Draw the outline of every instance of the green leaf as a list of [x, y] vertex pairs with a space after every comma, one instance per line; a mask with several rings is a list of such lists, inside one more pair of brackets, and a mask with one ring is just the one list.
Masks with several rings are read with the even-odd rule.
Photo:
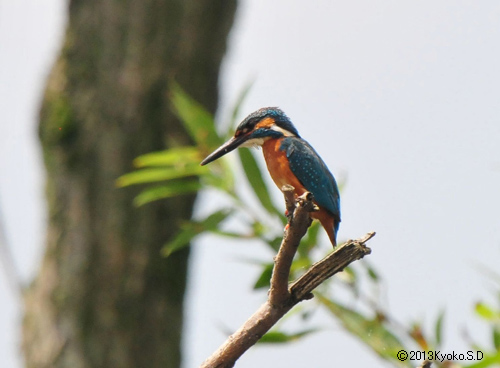
[[356, 295], [358, 295], [358, 290], [360, 282], [359, 281], [358, 275], [356, 271], [356, 268], [351, 265], [346, 267], [345, 267], [343, 271], [342, 272], [338, 274], [338, 278], [348, 286], [352, 292]]
[[265, 241], [271, 248], [273, 250], [277, 253], [281, 245], [283, 238], [281, 237], [276, 237], [270, 240], [265, 240]]
[[266, 264], [262, 265], [264, 266], [262, 271], [258, 278], [253, 287], [253, 289], [268, 288], [270, 287], [270, 281], [272, 274], [274, 263], [268, 263], [270, 264]]
[[190, 242], [204, 230], [198, 231], [193, 231], [193, 227], [187, 226], [179, 232], [178, 232], [174, 239], [168, 243], [162, 248], [161, 253], [162, 256], [167, 257], [173, 253], [182, 249], [190, 245]]
[[380, 282], [380, 278], [377, 271], [371, 265], [368, 261], [364, 260], [363, 260], [362, 264], [365, 266], [367, 273], [370, 279], [376, 283]]
[[188, 132], [194, 141], [207, 152], [212, 150], [221, 145], [223, 142], [222, 138], [216, 133], [213, 117], [204, 107], [189, 96], [178, 84], [172, 82], [171, 89], [171, 101], [174, 112], [182, 121]]
[[[269, 288], [273, 269], [275, 263], [265, 263], [261, 264], [263, 268], [261, 273], [258, 278], [253, 287], [254, 289], [265, 288]], [[301, 274], [311, 266], [311, 260], [307, 257], [297, 257], [292, 263], [289, 276], [290, 280], [297, 278]], [[281, 243], [281, 238], [277, 238]]]
[[399, 362], [396, 355], [398, 351], [404, 349], [403, 345], [395, 335], [383, 325], [384, 321], [377, 318], [368, 318], [353, 309], [348, 308], [325, 297], [319, 293], [315, 293], [321, 303], [326, 306], [328, 310], [340, 320], [344, 328], [356, 336], [381, 357], [404, 366], [408, 366], [410, 362], [403, 363]]
[[500, 352], [500, 326], [494, 326], [493, 329], [492, 333], [493, 337], [493, 342], [495, 349], [499, 350]]
[[223, 231], [219, 229], [214, 229], [216, 230], [211, 230], [212, 233], [218, 235], [231, 238], [239, 239], [239, 240], [247, 238], [253, 238], [253, 236], [250, 236], [246, 234], [239, 233], [233, 232]]
[[443, 324], [445, 313], [443, 309], [439, 314], [439, 315], [436, 322], [435, 329], [435, 334], [436, 344], [438, 347], [441, 346], [442, 342], [442, 336]]
[[181, 168], [173, 168], [169, 167], [163, 168], [158, 168], [142, 169], [129, 173], [123, 175], [117, 179], [117, 186], [122, 187], [138, 184], [149, 183], [180, 178], [190, 176], [198, 176], [208, 173], [208, 168], [197, 165], [187, 165]]
[[[311, 259], [307, 256], [299, 257], [297, 257], [292, 263], [290, 271], [290, 274], [292, 278], [296, 278], [298, 277], [311, 267], [312, 263]], [[327, 282], [329, 281], [324, 281]]]
[[231, 209], [222, 209], [212, 214], [200, 221], [194, 221], [188, 222], [182, 226], [181, 231], [168, 243], [164, 246], [161, 252], [162, 256], [168, 256], [174, 252], [187, 247], [194, 238], [204, 232], [217, 230], [217, 229], [221, 222], [225, 220], [234, 211]]
[[135, 197], [134, 202], [135, 206], [141, 206], [148, 203], [158, 200], [195, 192], [201, 189], [201, 184], [197, 181], [191, 180], [189, 181], [168, 181], [165, 185], [159, 186], [154, 187], [143, 190], [140, 194]]
[[282, 214], [276, 208], [272, 202], [269, 192], [268, 188], [263, 179], [262, 173], [252, 152], [248, 149], [239, 149], [238, 152], [242, 165], [248, 180], [254, 192], [262, 205], [269, 213], [274, 214]]
[[271, 331], [265, 334], [257, 343], [286, 343], [299, 340], [301, 338], [314, 332], [316, 332], [320, 329], [308, 329], [296, 333], [290, 334], [284, 332], [276, 331]]
[[223, 159], [218, 161], [214, 162], [207, 166], [203, 166], [209, 168], [209, 174], [203, 177], [204, 183], [208, 186], [215, 188], [227, 193], [231, 193], [234, 192], [234, 179], [233, 170], [226, 160]]
[[475, 311], [478, 315], [484, 319], [492, 321], [495, 320], [500, 319], [500, 312], [493, 310], [492, 308], [485, 304], [481, 302], [475, 304]]
[[142, 155], [138, 157], [134, 160], [134, 164], [136, 167], [157, 166], [171, 166], [180, 164], [185, 165], [189, 163], [198, 163], [203, 159], [198, 148], [190, 146], [179, 147], [173, 148], [163, 151], [154, 152]]
[[[500, 363], [500, 350], [499, 350], [495, 353], [497, 354], [492, 354], [484, 353], [484, 351], [478, 351], [474, 352], [474, 358], [478, 358], [477, 353], [482, 354], [482, 359], [477, 361], [478, 362], [464, 367], [467, 368], [480, 368], [497, 367]], [[481, 356], [478, 357], [481, 358]]]

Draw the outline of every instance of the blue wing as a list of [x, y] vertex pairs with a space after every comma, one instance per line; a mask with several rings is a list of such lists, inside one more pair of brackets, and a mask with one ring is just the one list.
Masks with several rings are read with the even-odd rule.
[[292, 172], [302, 184], [306, 190], [312, 193], [317, 204], [330, 212], [336, 220], [336, 229], [340, 221], [340, 198], [337, 184], [333, 176], [326, 165], [314, 149], [303, 139], [296, 137], [285, 137], [282, 142], [280, 149], [285, 152], [289, 161], [290, 168]]

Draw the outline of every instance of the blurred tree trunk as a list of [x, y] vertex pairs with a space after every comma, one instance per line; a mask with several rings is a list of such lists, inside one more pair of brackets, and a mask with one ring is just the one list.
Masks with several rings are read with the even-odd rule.
[[168, 84], [173, 78], [190, 94], [213, 112], [217, 107], [219, 70], [236, 7], [236, 1], [212, 0], [71, 0], [69, 4], [69, 22], [62, 51], [49, 78], [40, 115], [40, 133], [47, 172], [47, 190], [49, 217], [47, 246], [39, 274], [25, 296], [25, 315], [23, 329], [23, 347], [27, 367], [108, 367], [130, 368], [180, 367], [180, 343], [183, 320], [183, 299], [186, 282], [188, 251], [179, 252], [166, 259], [159, 255], [160, 248], [176, 231], [180, 222], [190, 217], [195, 196], [185, 196], [136, 208], [131, 205], [137, 189], [116, 189], [115, 179], [132, 169], [131, 160], [143, 153], [189, 143], [189, 138], [169, 109]]

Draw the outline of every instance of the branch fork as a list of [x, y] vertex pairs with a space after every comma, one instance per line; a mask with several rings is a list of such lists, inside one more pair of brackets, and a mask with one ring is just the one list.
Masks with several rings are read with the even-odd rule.
[[376, 232], [371, 232], [357, 240], [350, 240], [339, 246], [325, 258], [314, 264], [299, 278], [289, 285], [290, 269], [299, 244], [311, 223], [310, 213], [316, 210], [311, 193], [307, 192], [295, 199], [294, 188], [288, 185], [282, 188], [286, 203], [288, 222], [280, 248], [275, 258], [275, 264], [271, 279], [268, 300], [199, 367], [202, 368], [226, 368], [233, 367], [237, 359], [260, 339], [280, 319], [294, 306], [300, 302], [313, 298], [312, 291], [324, 281], [342, 270], [351, 263], [371, 253], [371, 249], [364, 244], [374, 236]]

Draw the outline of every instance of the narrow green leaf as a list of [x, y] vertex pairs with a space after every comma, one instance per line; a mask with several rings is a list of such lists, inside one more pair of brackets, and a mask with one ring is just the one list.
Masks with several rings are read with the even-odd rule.
[[362, 265], [363, 265], [366, 270], [368, 275], [370, 279], [376, 283], [380, 282], [380, 278], [377, 271], [375, 269], [367, 260], [363, 259]]
[[239, 149], [238, 152], [243, 168], [246, 174], [248, 180], [254, 192], [262, 205], [269, 213], [274, 214], [280, 214], [280, 211], [276, 209], [271, 199], [268, 188], [263, 179], [262, 173], [260, 169], [254, 156], [250, 150], [246, 149]]
[[357, 274], [353, 266], [347, 266], [343, 271], [343, 280], [350, 284], [356, 283], [356, 282], [358, 279]]
[[213, 231], [217, 230], [221, 222], [222, 222], [233, 213], [234, 213], [234, 209], [230, 208], [226, 208], [217, 211], [211, 214], [202, 220], [197, 222], [193, 222], [197, 230], [202, 228], [206, 231]]
[[343, 283], [348, 289], [352, 293], [354, 297], [358, 298], [360, 294], [360, 288], [361, 284], [358, 272], [359, 267], [355, 267], [351, 265], [344, 268], [343, 272], [339, 273], [337, 279]]
[[187, 146], [173, 148], [163, 151], [154, 152], [142, 155], [138, 157], [134, 160], [134, 164], [136, 167], [157, 166], [185, 165], [191, 163], [198, 163], [203, 159], [197, 147]]
[[222, 138], [218, 136], [215, 128], [213, 116], [201, 105], [193, 99], [176, 83], [171, 83], [171, 101], [174, 112], [182, 121], [188, 132], [197, 145], [207, 151], [211, 151], [223, 143]]
[[500, 318], [500, 312], [496, 311], [495, 311], [489, 306], [481, 302], [475, 304], [475, 311], [478, 315], [484, 319], [492, 321]]
[[356, 336], [381, 357], [404, 366], [409, 366], [409, 361], [402, 363], [397, 360], [397, 352], [404, 349], [403, 345], [393, 333], [383, 325], [383, 321], [377, 318], [369, 318], [352, 309], [335, 302], [317, 293], [316, 295], [321, 303], [340, 320], [344, 328]]
[[163, 256], [168, 256], [174, 252], [184, 248], [197, 236], [206, 231], [213, 231], [217, 229], [220, 223], [224, 221], [229, 215], [233, 213], [233, 209], [223, 209], [211, 214], [201, 221], [193, 222], [195, 221], [188, 222], [184, 225], [179, 233], [168, 243], [164, 246], [161, 252]]
[[496, 349], [500, 351], [500, 326], [494, 326], [493, 329], [492, 333], [493, 337], [493, 344], [495, 348]]
[[268, 263], [270, 264], [265, 264], [261, 273], [258, 278], [253, 287], [253, 289], [268, 288], [270, 287], [270, 281], [272, 274], [274, 263]]
[[308, 329], [296, 333], [290, 334], [284, 332], [278, 331], [271, 331], [265, 334], [257, 343], [286, 343], [299, 340], [299, 339], [319, 330], [320, 329]]
[[186, 165], [185, 167], [173, 168], [169, 167], [163, 168], [156, 168], [142, 169], [129, 173], [123, 175], [117, 179], [117, 186], [122, 187], [138, 184], [149, 183], [180, 178], [190, 176], [199, 176], [208, 172], [207, 168], [199, 165]]
[[135, 197], [134, 202], [135, 206], [141, 206], [148, 203], [158, 200], [172, 197], [184, 194], [195, 192], [201, 189], [201, 184], [197, 181], [191, 180], [189, 181], [170, 181], [163, 185], [145, 189], [140, 194]]
[[203, 177], [204, 183], [208, 186], [218, 189], [224, 192], [234, 192], [234, 177], [232, 167], [226, 162], [227, 161], [223, 159], [204, 167], [209, 167], [209, 174]]
[[444, 318], [445, 314], [444, 310], [443, 310], [440, 312], [435, 325], [435, 338], [437, 347], [441, 346], [442, 342], [442, 334]]
[[266, 236], [268, 229], [268, 227], [262, 222], [256, 219], [255, 218], [251, 224], [253, 232], [254, 233], [256, 237], [261, 237], [261, 238]]
[[373, 269], [375, 268], [370, 267], [367, 269], [369, 277], [373, 280], [373, 281], [378, 282], [379, 278], [378, 273]]
[[196, 232], [198, 231], [193, 231], [193, 227], [187, 226], [176, 234], [175, 238], [164, 246], [161, 251], [161, 255], [165, 257], [169, 256], [173, 253], [182, 249], [190, 245], [190, 243], [195, 237], [199, 235], [202, 231]]
[[499, 350], [494, 354], [488, 354], [481, 350], [482, 351], [477, 351], [473, 353], [475, 359], [477, 359], [477, 362], [469, 365], [465, 366], [465, 368], [482, 368], [497, 367], [500, 363], [500, 350]]
[[277, 252], [279, 249], [281, 245], [283, 238], [281, 237], [275, 237], [274, 239], [264, 241], [271, 247], [272, 251], [273, 250]]
[[[304, 273], [305, 271], [311, 267], [312, 263], [311, 259], [307, 256], [306, 256], [297, 257], [292, 263], [290, 272], [291, 276], [291, 278], [296, 278], [300, 275]], [[329, 281], [324, 281], [327, 282]]]
[[253, 239], [254, 238], [250, 235], [239, 233], [233, 232], [223, 231], [219, 229], [214, 229], [216, 230], [211, 230], [212, 233], [218, 235], [231, 238], [240, 239], [240, 240], [243, 239], [249, 238]]
[[273, 331], [271, 331], [267, 333], [257, 342], [260, 343], [285, 343], [291, 341], [291, 337], [283, 332]]

